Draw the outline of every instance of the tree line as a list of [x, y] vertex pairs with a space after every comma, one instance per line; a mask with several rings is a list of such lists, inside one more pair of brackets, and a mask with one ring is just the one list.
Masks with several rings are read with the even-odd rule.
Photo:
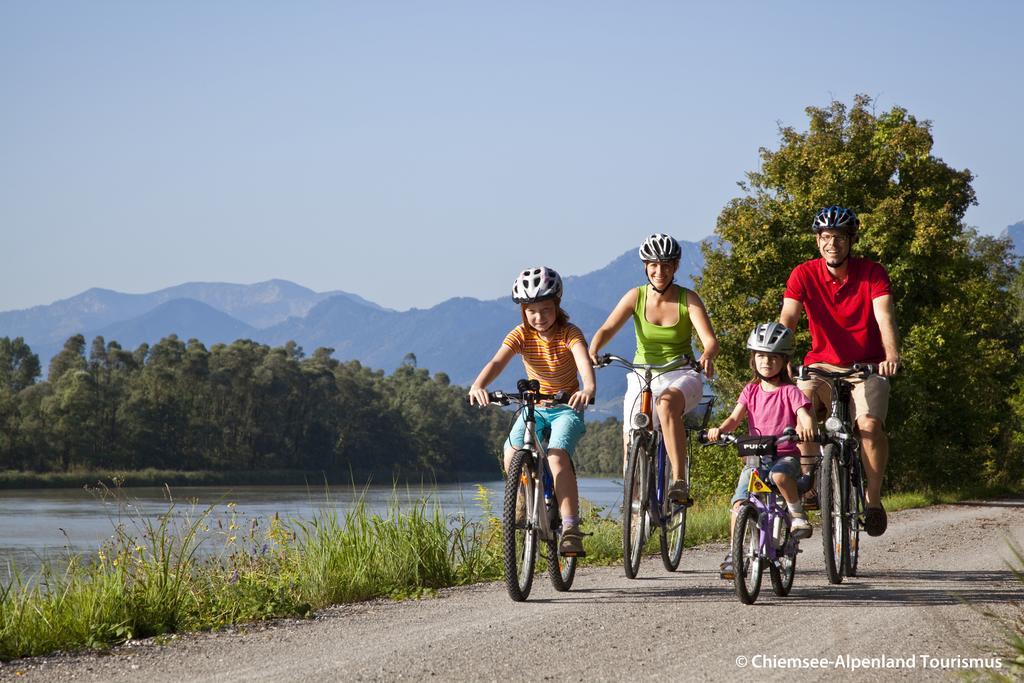
[[308, 357], [295, 343], [273, 348], [246, 339], [207, 348], [195, 338], [184, 343], [174, 335], [130, 351], [96, 336], [87, 352], [84, 336], [74, 335], [50, 362], [47, 380], [40, 381], [41, 363], [22, 339], [0, 339], [0, 468], [45, 472], [155, 469], [229, 471], [296, 470], [333, 473], [340, 477], [373, 472], [446, 479], [459, 475], [497, 472], [497, 435], [506, 427], [508, 416], [500, 411], [469, 409], [463, 388], [452, 386], [444, 373], [433, 374], [408, 362], [391, 374], [332, 358], [333, 349], [319, 347]]

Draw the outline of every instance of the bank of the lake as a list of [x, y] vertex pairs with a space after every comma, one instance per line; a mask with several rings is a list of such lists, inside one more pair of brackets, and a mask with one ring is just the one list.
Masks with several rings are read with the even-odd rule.
[[137, 470], [110, 470], [100, 469], [42, 472], [15, 470], [0, 470], [0, 490], [11, 489], [78, 488], [100, 484], [134, 487], [165, 486], [308, 485], [349, 486], [352, 482], [369, 483], [413, 483], [483, 481], [500, 480], [501, 474], [496, 465], [494, 469], [483, 471], [445, 471], [365, 470], [347, 470], [340, 472], [293, 470], [239, 470], [225, 471], [203, 470], [168, 470], [149, 468]]

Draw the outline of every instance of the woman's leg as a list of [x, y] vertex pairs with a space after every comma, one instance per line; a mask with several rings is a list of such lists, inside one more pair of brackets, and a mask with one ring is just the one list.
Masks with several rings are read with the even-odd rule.
[[656, 403], [656, 408], [674, 478], [683, 480], [686, 465], [687, 453], [686, 431], [683, 420], [683, 415], [686, 409], [686, 403], [683, 393], [677, 389], [671, 387], [664, 390], [658, 397]]

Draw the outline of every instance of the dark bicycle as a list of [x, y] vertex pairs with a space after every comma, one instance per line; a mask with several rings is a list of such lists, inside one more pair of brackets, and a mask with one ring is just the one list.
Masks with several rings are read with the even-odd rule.
[[877, 373], [877, 364], [856, 364], [850, 370], [835, 372], [811, 366], [797, 367], [797, 379], [805, 380], [813, 376], [819, 377], [829, 384], [832, 396], [830, 412], [824, 423], [825, 443], [823, 447], [818, 482], [818, 491], [822, 522], [822, 538], [826, 571], [830, 583], [839, 584], [847, 576], [856, 576], [859, 557], [859, 540], [861, 531], [864, 527], [865, 492], [865, 477], [860, 455], [861, 447], [851, 415], [849, 405], [853, 387], [846, 379], [852, 377], [866, 378]]
[[553, 395], [541, 393], [537, 380], [520, 380], [517, 385], [518, 393], [509, 393], [500, 391], [488, 392], [490, 403], [506, 406], [515, 403], [524, 411], [526, 427], [523, 446], [514, 455], [507, 473], [501, 523], [503, 538], [503, 556], [504, 576], [508, 595], [515, 601], [525, 601], [531, 591], [539, 541], [545, 544], [549, 578], [556, 591], [568, 591], [573, 583], [578, 557], [559, 555], [558, 547], [563, 527], [554, 490], [553, 479], [547, 464], [546, 441], [537, 434], [535, 412], [536, 404], [568, 404], [569, 395], [563, 391]]
[[[694, 367], [693, 361], [685, 357], [662, 365], [635, 364], [624, 358], [606, 353], [598, 359], [597, 368], [614, 364], [636, 373], [644, 381], [639, 398], [640, 409], [633, 418], [628, 440], [623, 503], [623, 563], [626, 576], [631, 579], [636, 577], [642, 556], [642, 550], [653, 527], [658, 527], [662, 561], [666, 570], [672, 572], [679, 567], [685, 536], [688, 505], [672, 503], [668, 498], [669, 470], [663, 435], [660, 428], [655, 428], [653, 420], [653, 398], [651, 383], [655, 375], [683, 367]], [[705, 428], [711, 413], [714, 397], [703, 397], [699, 408], [687, 417], [687, 427], [690, 432]], [[690, 482], [688, 458], [685, 472], [676, 474], [676, 478]]]

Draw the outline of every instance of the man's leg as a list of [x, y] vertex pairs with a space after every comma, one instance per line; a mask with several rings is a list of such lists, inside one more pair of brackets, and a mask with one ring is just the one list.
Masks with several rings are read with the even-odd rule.
[[859, 430], [862, 449], [862, 459], [866, 481], [866, 488], [865, 492], [866, 506], [870, 508], [881, 506], [881, 489], [889, 455], [889, 447], [888, 438], [881, 421], [870, 415], [864, 415], [857, 418], [857, 426]]

